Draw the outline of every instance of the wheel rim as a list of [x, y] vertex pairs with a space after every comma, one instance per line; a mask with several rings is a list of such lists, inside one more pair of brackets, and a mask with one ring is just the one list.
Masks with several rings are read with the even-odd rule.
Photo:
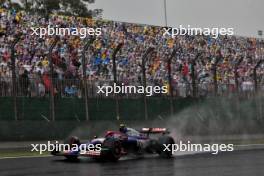
[[114, 152], [113, 153], [116, 158], [119, 158], [121, 155], [121, 146], [119, 142], [115, 142], [115, 146], [114, 144], [115, 148], [114, 146]]

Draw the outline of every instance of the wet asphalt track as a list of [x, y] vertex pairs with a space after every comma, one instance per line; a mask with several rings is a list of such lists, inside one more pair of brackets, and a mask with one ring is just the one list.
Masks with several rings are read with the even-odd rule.
[[229, 153], [225, 153], [217, 155], [205, 154], [207, 155], [182, 156], [167, 160], [154, 157], [139, 159], [127, 159], [114, 163], [97, 163], [88, 159], [82, 159], [76, 162], [69, 162], [60, 157], [29, 158], [9, 159], [4, 159], [0, 160], [0, 176], [52, 176], [98, 176], [102, 175], [107, 176], [264, 176], [264, 150], [256, 150], [254, 151], [245, 151]]

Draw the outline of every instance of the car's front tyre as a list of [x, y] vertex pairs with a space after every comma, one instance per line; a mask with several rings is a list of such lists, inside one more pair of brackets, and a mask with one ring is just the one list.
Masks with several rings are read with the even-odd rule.
[[[64, 144], [69, 144], [69, 148], [70, 146], [69, 150], [70, 150], [77, 145], [78, 147], [81, 143], [79, 138], [75, 136], [72, 136], [70, 137], [64, 141]], [[75, 155], [65, 155], [66, 159], [71, 160], [76, 160], [78, 159], [78, 155], [77, 154]]]
[[105, 160], [114, 161], [118, 161], [122, 154], [122, 149], [121, 142], [119, 140], [112, 138], [106, 138], [102, 145], [102, 149], [103, 149], [102, 151], [101, 158]]

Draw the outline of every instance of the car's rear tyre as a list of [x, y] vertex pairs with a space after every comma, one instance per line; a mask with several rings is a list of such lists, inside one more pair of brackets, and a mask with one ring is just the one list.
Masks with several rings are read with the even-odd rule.
[[[172, 145], [176, 143], [175, 142], [173, 138], [169, 136], [163, 136], [158, 139], [159, 146], [159, 150], [158, 148], [157, 153], [161, 156], [159, 157], [166, 158], [171, 158], [172, 156]], [[165, 146], [166, 144], [166, 146], [169, 145], [170, 143], [170, 147], [167, 147], [171, 150], [167, 150]]]
[[112, 161], [118, 161], [122, 154], [122, 148], [121, 143], [120, 141], [113, 138], [106, 138], [102, 145], [102, 148], [106, 150], [103, 150], [101, 155], [101, 159]]

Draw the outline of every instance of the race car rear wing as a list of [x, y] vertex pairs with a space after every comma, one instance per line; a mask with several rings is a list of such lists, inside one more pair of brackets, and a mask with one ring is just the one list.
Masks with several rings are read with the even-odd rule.
[[167, 128], [142, 128], [140, 132], [142, 133], [153, 134], [157, 133], [161, 133], [165, 134], [166, 133], [170, 133]]

